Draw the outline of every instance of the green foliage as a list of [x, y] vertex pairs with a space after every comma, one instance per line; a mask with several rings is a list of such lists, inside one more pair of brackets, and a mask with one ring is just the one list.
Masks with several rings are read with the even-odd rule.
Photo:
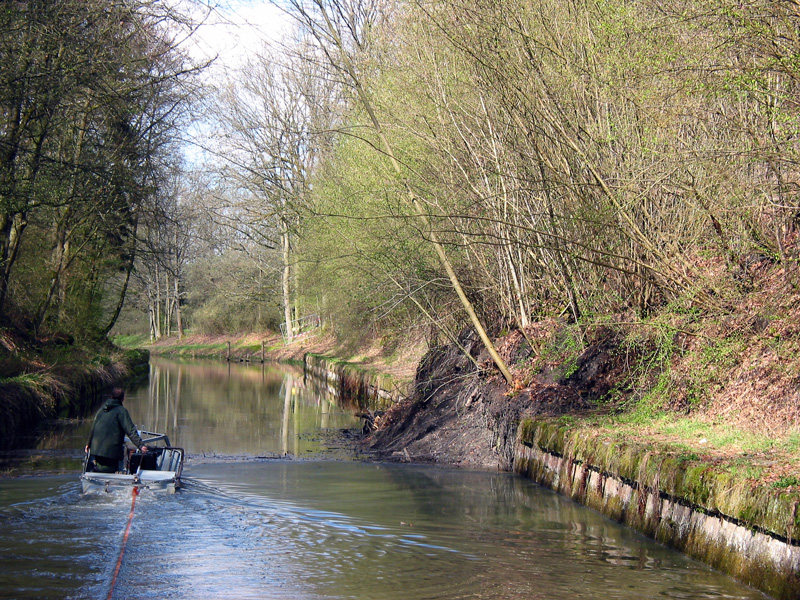
[[649, 424], [650, 422], [664, 417], [666, 413], [666, 409], [665, 405], [669, 398], [673, 388], [671, 375], [667, 370], [659, 374], [654, 385], [649, 389], [637, 400], [635, 399], [632, 407], [628, 407], [628, 411], [619, 416], [620, 422], [625, 422], [641, 424]]
[[306, 305], [320, 306], [339, 340], [360, 340], [377, 333], [377, 329], [401, 331], [420, 317], [417, 308], [409, 298], [410, 294], [433, 310], [440, 310], [448, 301], [449, 291], [442, 290], [443, 284], [431, 280], [436, 278], [435, 259], [425, 241], [417, 239], [408, 211], [395, 192], [385, 189], [394, 178], [387, 179], [383, 157], [359, 140], [344, 138], [336, 146], [314, 186], [313, 200], [316, 217], [309, 220], [298, 249], [303, 258], [298, 278], [302, 283], [302, 296]]
[[736, 333], [722, 338], [705, 340], [699, 352], [692, 355], [691, 370], [687, 375], [688, 379], [686, 393], [688, 402], [693, 406], [701, 406], [713, 392], [718, 391], [723, 384], [726, 376], [739, 361], [742, 354], [746, 347], [745, 337]]
[[782, 489], [790, 487], [800, 487], [800, 477], [790, 475], [788, 476], [783, 476], [771, 484], [771, 487], [778, 489]]
[[90, 364], [95, 367], [106, 367], [112, 364], [112, 361], [110, 357], [106, 355], [98, 355], [91, 358]]
[[[794, 104], [773, 77], [779, 63], [759, 53], [759, 66], [739, 65], [737, 46], [770, 35], [779, 40], [783, 25], [719, 0], [676, 11], [647, 2], [606, 1], [569, 8], [562, 3], [545, 0], [527, 6], [504, 1], [469, 8], [454, 2], [397, 13], [386, 30], [375, 27], [368, 53], [354, 55], [363, 84], [403, 171], [400, 182], [359, 107], [346, 114], [344, 130], [358, 133], [338, 138], [314, 175], [314, 210], [299, 249], [304, 261], [306, 299], [323, 302], [344, 335], [420, 317], [420, 308], [405, 300], [412, 293], [427, 307], [449, 302], [451, 293], [436, 281], [442, 274], [428, 247], [426, 235], [404, 207], [405, 183], [417, 194], [469, 293], [484, 315], [500, 315], [515, 323], [536, 312], [560, 311], [569, 299], [572, 308], [592, 317], [631, 308], [643, 316], [670, 302], [689, 315], [718, 307], [738, 291], [724, 265], [756, 248], [770, 249], [773, 226], [792, 216], [775, 212], [764, 201], [772, 184], [761, 150], [770, 144], [766, 136], [753, 141], [743, 131], [768, 131], [775, 121], [792, 128]], [[640, 372], [667, 367], [674, 333], [666, 325], [639, 354]], [[774, 93], [779, 104], [768, 110], [757, 95]], [[732, 23], [715, 15], [733, 8], [741, 16]], [[704, 383], [689, 394], [701, 401]], [[789, 134], [785, 151], [795, 142]]]
[[[613, 393], [614, 399], [628, 398], [644, 418], [657, 415], [676, 391], [689, 408], [703, 404], [743, 351], [736, 337], [704, 342], [688, 378], [671, 370], [671, 361], [682, 352], [681, 329], [695, 319], [725, 311], [738, 300], [751, 282], [746, 267], [753, 255], [784, 262], [791, 258], [781, 237], [795, 227], [794, 178], [800, 117], [795, 100], [800, 82], [795, 15], [789, 5], [710, 0], [678, 4], [620, 0], [586, 3], [497, 1], [472, 4], [447, 0], [430, 5], [404, 4], [401, 10], [354, 13], [368, 39], [344, 42], [362, 89], [329, 84], [343, 79], [338, 56], [306, 45], [304, 68], [326, 56], [338, 64], [312, 74], [307, 85], [329, 85], [304, 108], [318, 121], [292, 121], [292, 129], [337, 132], [308, 138], [314, 158], [301, 168], [308, 181], [286, 207], [270, 195], [261, 216], [236, 224], [235, 247], [243, 234], [273, 238], [279, 217], [292, 216], [293, 294], [300, 312], [322, 312], [339, 339], [392, 336], [424, 321], [449, 331], [464, 322], [451, 283], [430, 243], [434, 233], [480, 317], [504, 327], [518, 327], [536, 317], [567, 314], [585, 327], [607, 315], [637, 315], [646, 331], [631, 326], [623, 349], [630, 358], [630, 380]], [[278, 326], [282, 318], [277, 251], [256, 256], [261, 272], [217, 248], [211, 257], [195, 257], [186, 280], [186, 318], [196, 330], [219, 332]], [[67, 306], [74, 323], [101, 321], [113, 270], [120, 268], [126, 232], [89, 245], [96, 254], [78, 263]], [[45, 295], [48, 242], [31, 241], [19, 268], [18, 299], [32, 307]], [[561, 361], [564, 378], [574, 374], [583, 343], [578, 326], [544, 352], [543, 360]], [[231, 180], [252, 191], [275, 175], [272, 166], [250, 163]], [[370, 116], [356, 99], [360, 91], [368, 98], [399, 167], [395, 169]], [[268, 104], [275, 86], [244, 85], [253, 100]], [[275, 131], [274, 121], [256, 113], [243, 131]], [[42, 190], [57, 198], [64, 190], [56, 176]], [[410, 207], [411, 195], [426, 214], [427, 226]], [[125, 217], [126, 209], [113, 205], [109, 214]]]
[[554, 357], [557, 356], [561, 366], [561, 379], [567, 379], [577, 371], [578, 367], [578, 359], [585, 346], [582, 333], [580, 326], [576, 325], [564, 329], [561, 334], [556, 337], [554, 345], [550, 351], [550, 355]]
[[0, 160], [0, 317], [24, 322], [35, 334], [53, 330], [68, 331], [87, 340], [105, 336], [117, 317], [135, 255], [137, 222], [146, 203], [151, 208], [157, 185], [162, 182], [185, 107], [186, 81], [191, 71], [169, 38], [169, 23], [178, 15], [150, 2], [107, 3], [90, 0], [16, 2], [13, 8], [0, 8], [0, 54], [6, 58], [0, 65], [0, 114], [6, 115], [0, 137], [4, 151]]

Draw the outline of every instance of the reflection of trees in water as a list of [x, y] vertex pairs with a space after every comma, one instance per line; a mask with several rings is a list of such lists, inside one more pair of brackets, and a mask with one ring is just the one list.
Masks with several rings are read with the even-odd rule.
[[333, 427], [340, 428], [357, 426], [357, 419], [305, 386], [301, 370], [296, 368], [280, 368], [270, 365], [245, 365], [210, 363], [183, 363], [154, 360], [151, 365], [149, 386], [128, 400], [128, 405], [135, 422], [142, 428], [152, 431], [167, 432], [174, 445], [183, 446], [189, 453], [244, 454], [299, 454], [315, 449], [318, 429]]
[[323, 399], [330, 404], [338, 406], [351, 412], [361, 412], [364, 408], [363, 404], [364, 402], [358, 395], [348, 394], [342, 394], [340, 390], [326, 382], [314, 377], [306, 379], [305, 386], [309, 391], [312, 394]]

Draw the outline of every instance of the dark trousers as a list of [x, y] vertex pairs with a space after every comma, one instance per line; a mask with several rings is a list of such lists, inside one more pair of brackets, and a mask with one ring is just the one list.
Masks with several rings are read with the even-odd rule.
[[119, 459], [92, 455], [89, 460], [94, 463], [93, 471], [99, 473], [115, 473], [119, 467]]

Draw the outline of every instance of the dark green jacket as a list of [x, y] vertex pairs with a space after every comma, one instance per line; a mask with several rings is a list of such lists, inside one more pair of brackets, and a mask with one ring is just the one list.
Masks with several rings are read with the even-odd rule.
[[122, 401], [117, 399], [108, 399], [97, 414], [89, 436], [87, 444], [90, 448], [90, 454], [113, 459], [121, 459], [124, 454], [123, 442], [126, 434], [134, 445], [139, 448], [144, 444], [127, 410], [122, 405]]

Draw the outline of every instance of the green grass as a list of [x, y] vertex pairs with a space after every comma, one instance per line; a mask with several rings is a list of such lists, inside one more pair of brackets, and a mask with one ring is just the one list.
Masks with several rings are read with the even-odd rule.
[[716, 471], [728, 473], [742, 479], [768, 481], [775, 476], [774, 465], [778, 464], [799, 471], [797, 475], [784, 475], [768, 485], [774, 488], [785, 488], [800, 485], [800, 430], [787, 431], [784, 435], [761, 434], [742, 430], [732, 426], [720, 419], [714, 422], [691, 417], [665, 413], [652, 414], [649, 418], [644, 418], [640, 412], [635, 418], [630, 415], [611, 415], [571, 420], [569, 425], [574, 428], [584, 427], [616, 442], [633, 442], [655, 444], [660, 452], [677, 456], [682, 462], [713, 464]]
[[772, 484], [772, 487], [778, 489], [800, 486], [800, 479], [796, 476], [790, 475], [792, 476], [784, 476], [780, 478]]
[[596, 418], [593, 423], [599, 427], [606, 427], [615, 431], [620, 436], [628, 435], [634, 430], [645, 430], [666, 437], [687, 440], [695, 440], [698, 444], [702, 439], [710, 446], [724, 448], [736, 447], [749, 452], [764, 452], [781, 447], [793, 452], [800, 450], [800, 431], [789, 431], [782, 437], [771, 436], [745, 431], [729, 425], [723, 421], [711, 422], [699, 418], [681, 416], [666, 412], [652, 412], [645, 418], [645, 413], [629, 414]]
[[[210, 349], [211, 350], [219, 350], [227, 348], [227, 343], [213, 343], [211, 344], [176, 344], [169, 346], [169, 350], [178, 352], [185, 351], [190, 351]], [[237, 348], [239, 347], [232, 343], [230, 348]]]
[[15, 384], [31, 388], [37, 388], [47, 384], [53, 378], [48, 375], [43, 373], [23, 373], [15, 376], [0, 379], [2, 381], [6, 383]]

